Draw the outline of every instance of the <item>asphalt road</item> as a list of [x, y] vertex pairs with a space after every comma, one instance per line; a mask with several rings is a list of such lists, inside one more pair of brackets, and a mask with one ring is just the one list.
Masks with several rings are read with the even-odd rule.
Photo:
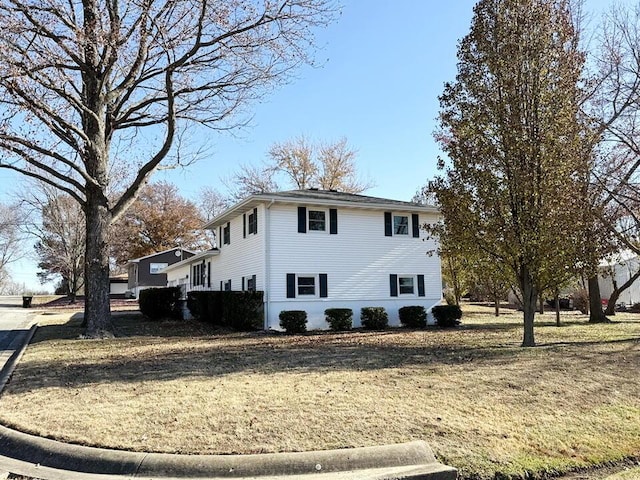
[[33, 310], [22, 308], [22, 297], [10, 297], [2, 296], [0, 299], [0, 368], [2, 365], [2, 360], [14, 350], [11, 347], [14, 340], [19, 336], [24, 335], [29, 328], [30, 322], [34, 315]]

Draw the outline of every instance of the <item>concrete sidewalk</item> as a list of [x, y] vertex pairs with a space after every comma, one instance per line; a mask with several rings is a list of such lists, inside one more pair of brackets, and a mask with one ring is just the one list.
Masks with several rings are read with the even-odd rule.
[[[413, 442], [402, 444], [349, 449], [292, 453], [248, 455], [179, 455], [120, 451], [69, 444], [27, 434], [0, 426], [0, 470], [17, 474], [46, 480], [125, 479], [216, 479], [230, 478], [239, 479], [259, 478], [265, 480], [288, 478], [300, 479], [375, 480], [408, 479], [441, 480], [456, 480], [457, 470], [437, 462], [429, 446], [424, 442]], [[6, 384], [37, 328], [34, 324], [29, 330], [16, 331], [7, 348], [5, 357], [0, 358], [0, 390]]]

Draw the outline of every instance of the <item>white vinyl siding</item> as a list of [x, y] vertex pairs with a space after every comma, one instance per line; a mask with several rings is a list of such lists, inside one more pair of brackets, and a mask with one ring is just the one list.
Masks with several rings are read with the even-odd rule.
[[[220, 255], [212, 259], [211, 274], [211, 288], [217, 290], [224, 287], [225, 282], [231, 279], [232, 283], [232, 290], [242, 290], [242, 277], [249, 277], [256, 274], [256, 290], [264, 290], [265, 268], [265, 206], [260, 204], [257, 208], [257, 233], [248, 235], [243, 239], [243, 229], [248, 227], [248, 216], [253, 213], [253, 208], [245, 212], [240, 213], [229, 222], [231, 242], [221, 248]], [[247, 226], [242, 224], [246, 218]], [[223, 227], [228, 224], [224, 222]]]
[[[323, 320], [324, 308], [339, 307], [354, 308], [354, 324], [359, 325], [359, 308], [363, 306], [386, 306], [392, 324], [395, 317], [397, 325], [397, 308], [408, 304], [423, 305], [429, 308], [440, 300], [442, 287], [439, 256], [426, 254], [436, 250], [435, 242], [420, 231], [420, 238], [413, 238], [412, 234], [389, 237], [381, 236], [382, 211], [352, 208], [338, 208], [339, 226], [339, 235], [300, 235], [292, 232], [297, 232], [298, 218], [297, 205], [274, 204], [270, 210], [270, 259], [269, 326], [277, 328], [279, 311], [289, 309], [306, 309], [310, 318], [310, 328], [318, 328]], [[319, 298], [306, 302], [302, 298], [286, 299], [286, 273], [327, 272], [329, 280], [329, 294], [327, 298]], [[414, 295], [405, 295], [392, 299], [389, 294], [389, 275], [410, 271], [414, 276]], [[415, 277], [419, 274], [424, 275], [426, 296], [417, 298], [417, 284]], [[437, 219], [435, 215], [421, 214], [420, 223], [433, 223]], [[411, 230], [411, 212], [394, 211], [394, 215], [406, 216]]]

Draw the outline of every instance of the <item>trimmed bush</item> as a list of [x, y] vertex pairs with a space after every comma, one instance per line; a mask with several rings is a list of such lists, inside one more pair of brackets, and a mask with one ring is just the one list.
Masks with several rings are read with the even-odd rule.
[[426, 327], [427, 314], [423, 306], [406, 306], [399, 309], [399, 317], [401, 324], [407, 327], [412, 328], [422, 328]]
[[180, 298], [181, 292], [180, 287], [168, 287], [164, 288], [151, 288], [140, 291], [139, 298], [139, 305], [141, 313], [150, 319], [157, 320], [165, 318], [172, 318], [176, 319], [180, 317], [178, 301]]
[[307, 315], [306, 311], [300, 310], [292, 310], [290, 311], [281, 311], [279, 315], [280, 325], [288, 334], [295, 334], [307, 332], [306, 323], [307, 325]]
[[387, 313], [383, 307], [365, 307], [361, 309], [361, 322], [364, 328], [371, 330], [382, 330], [388, 327], [388, 317]]
[[247, 331], [262, 329], [264, 320], [263, 299], [263, 291], [244, 291], [240, 292], [220, 291], [194, 291], [187, 294], [187, 305], [192, 315], [197, 319], [220, 326], [228, 327], [236, 330]]
[[353, 310], [346, 308], [332, 308], [324, 310], [325, 316], [331, 330], [335, 331], [339, 331], [350, 330], [352, 327], [352, 322]]
[[459, 306], [453, 305], [439, 305], [432, 308], [432, 312], [435, 318], [437, 325], [442, 328], [450, 328], [458, 326], [460, 324], [460, 320], [462, 316], [462, 312]]

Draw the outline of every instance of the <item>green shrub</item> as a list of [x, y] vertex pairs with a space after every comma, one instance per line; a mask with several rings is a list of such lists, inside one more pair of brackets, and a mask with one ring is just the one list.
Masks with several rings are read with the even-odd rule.
[[178, 303], [181, 293], [180, 287], [168, 287], [164, 288], [152, 288], [141, 290], [139, 296], [139, 305], [141, 313], [150, 319], [157, 320], [165, 318], [180, 318], [179, 304]]
[[406, 306], [399, 309], [399, 317], [401, 324], [407, 327], [412, 328], [422, 328], [426, 327], [427, 314], [423, 306]]
[[192, 315], [199, 320], [221, 326], [243, 331], [257, 330], [263, 328], [264, 311], [263, 306], [263, 291], [244, 291], [240, 292], [218, 291], [194, 291], [187, 294], [187, 305]]
[[382, 330], [388, 327], [388, 317], [387, 313], [383, 307], [365, 307], [361, 309], [361, 322], [364, 328], [371, 330]]
[[353, 312], [351, 309], [343, 308], [332, 308], [324, 310], [325, 316], [331, 330], [336, 331], [350, 330], [352, 327], [352, 320]]
[[290, 311], [281, 311], [279, 315], [280, 325], [288, 334], [292, 334], [303, 333], [307, 331], [306, 325], [307, 323], [307, 315], [306, 311], [300, 310], [292, 310]]
[[439, 327], [446, 328], [450, 328], [458, 326], [460, 324], [460, 320], [462, 316], [462, 312], [459, 306], [453, 305], [440, 305], [432, 307], [432, 312], [435, 317], [436, 323]]

